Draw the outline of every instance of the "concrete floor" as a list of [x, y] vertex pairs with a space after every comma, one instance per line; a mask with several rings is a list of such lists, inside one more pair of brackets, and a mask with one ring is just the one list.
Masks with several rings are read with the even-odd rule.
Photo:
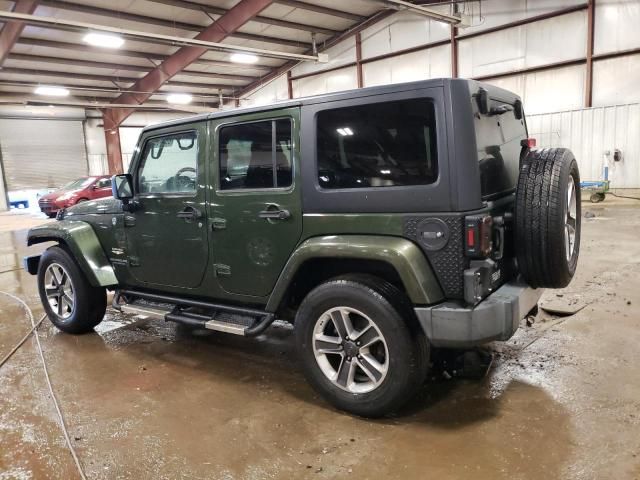
[[[198, 333], [158, 321], [136, 326], [112, 311], [96, 335], [72, 336], [60, 333], [47, 321], [39, 333], [55, 391], [83, 467], [89, 479], [146, 478], [260, 479], [267, 478], [326, 478], [629, 479], [640, 477], [640, 202], [609, 197], [602, 205], [583, 204], [596, 218], [584, 219], [581, 258], [577, 277], [566, 291], [546, 292], [544, 302], [586, 303], [586, 307], [571, 317], [559, 318], [541, 310], [532, 327], [523, 326], [510, 342], [488, 346], [497, 356], [489, 375], [479, 380], [441, 379], [429, 382], [419, 397], [402, 413], [386, 420], [366, 421], [333, 410], [312, 391], [297, 369], [290, 329], [278, 325], [258, 339], [249, 340], [214, 332]], [[0, 371], [0, 479], [75, 478], [79, 477], [60, 430], [33, 338]], [[25, 228], [34, 219], [0, 216], [0, 239], [0, 289], [22, 297], [39, 317], [42, 313], [34, 278], [19, 270], [21, 258], [29, 250], [24, 246]], [[16, 302], [0, 294], [0, 358], [29, 330], [28, 318]]]

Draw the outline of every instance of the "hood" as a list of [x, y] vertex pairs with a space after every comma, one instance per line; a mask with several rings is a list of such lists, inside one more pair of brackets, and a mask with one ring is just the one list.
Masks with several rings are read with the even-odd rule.
[[67, 218], [77, 215], [98, 214], [114, 214], [123, 213], [121, 201], [112, 197], [106, 197], [99, 199], [86, 201], [66, 209], [64, 217]]
[[60, 196], [66, 193], [67, 193], [67, 191], [60, 189], [54, 191], [40, 196], [38, 200], [54, 200], [56, 199]]

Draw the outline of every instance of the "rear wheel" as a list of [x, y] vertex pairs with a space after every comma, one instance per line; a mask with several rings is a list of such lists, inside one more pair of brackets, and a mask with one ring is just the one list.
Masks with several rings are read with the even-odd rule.
[[378, 417], [395, 411], [411, 398], [424, 379], [428, 364], [428, 345], [423, 333], [410, 330], [408, 323], [406, 306], [399, 302], [403, 294], [386, 282], [376, 278], [355, 276], [340, 278], [324, 283], [309, 293], [298, 310], [295, 323], [297, 344], [305, 375], [314, 388], [336, 407], [361, 416]]
[[90, 332], [103, 319], [106, 309], [106, 289], [91, 286], [88, 280], [69, 253], [60, 247], [51, 247], [44, 252], [41, 258], [38, 269], [38, 285], [40, 297], [47, 315], [54, 325], [64, 332], [76, 334]]

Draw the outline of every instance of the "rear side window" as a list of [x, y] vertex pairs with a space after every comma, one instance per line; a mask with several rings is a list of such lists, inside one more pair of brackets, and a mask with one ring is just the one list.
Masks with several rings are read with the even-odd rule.
[[438, 173], [435, 114], [434, 103], [428, 99], [424, 98], [380, 103], [320, 111], [317, 116], [317, 161], [319, 186], [326, 189], [404, 186], [409, 185], [426, 185], [436, 181]]
[[219, 144], [220, 186], [221, 190], [244, 189], [280, 188], [290, 186], [292, 182], [292, 160], [291, 119], [280, 119], [233, 125], [221, 128], [219, 136]]

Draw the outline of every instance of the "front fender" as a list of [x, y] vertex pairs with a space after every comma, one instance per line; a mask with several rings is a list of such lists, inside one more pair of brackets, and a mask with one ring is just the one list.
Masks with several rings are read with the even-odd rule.
[[55, 241], [65, 245], [73, 256], [93, 287], [118, 285], [118, 281], [111, 265], [91, 225], [84, 221], [72, 220], [62, 220], [35, 227], [29, 230], [27, 237], [27, 245], [31, 245], [51, 241]]
[[276, 311], [298, 269], [308, 260], [322, 258], [354, 259], [382, 261], [391, 265], [398, 274], [412, 303], [416, 305], [430, 305], [443, 299], [443, 294], [438, 282], [425, 256], [417, 245], [404, 238], [387, 236], [357, 235], [332, 235], [312, 238], [303, 242], [295, 251], [285, 266], [267, 303], [266, 310], [270, 312]]

